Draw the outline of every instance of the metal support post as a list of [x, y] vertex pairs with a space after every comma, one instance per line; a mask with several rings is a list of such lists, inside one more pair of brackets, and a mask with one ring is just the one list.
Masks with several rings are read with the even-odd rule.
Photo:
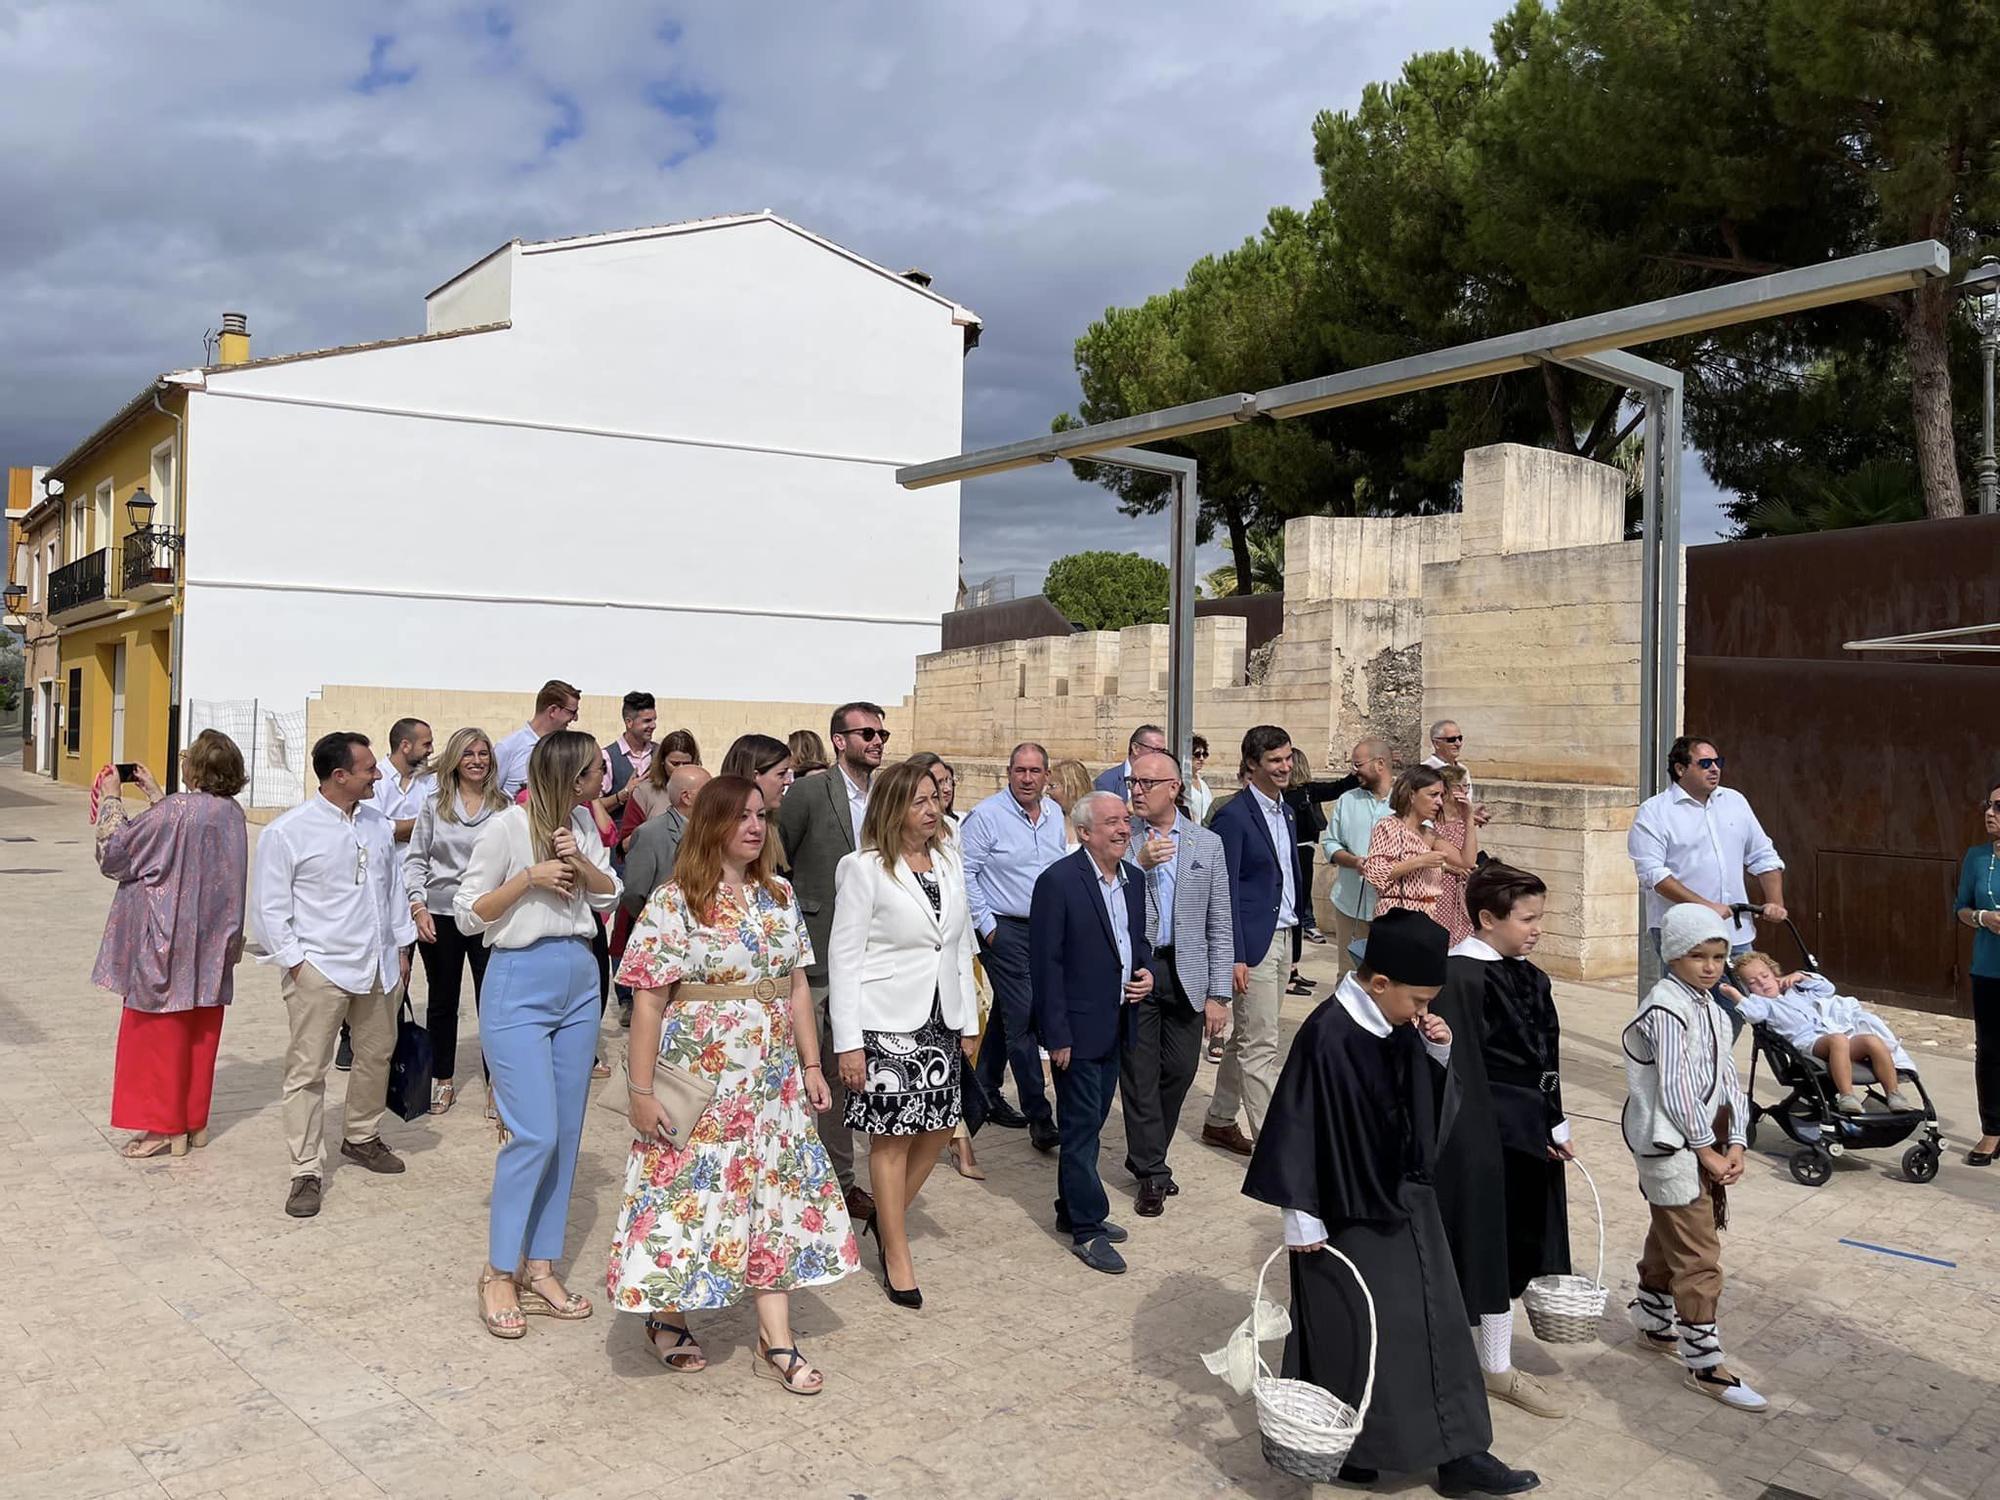
[[1196, 592], [1196, 533], [1199, 510], [1198, 467], [1194, 460], [1132, 448], [1117, 448], [1089, 455], [1087, 461], [1166, 475], [1171, 483], [1170, 637], [1167, 730], [1169, 744], [1183, 768], [1190, 766], [1194, 725], [1194, 631]]

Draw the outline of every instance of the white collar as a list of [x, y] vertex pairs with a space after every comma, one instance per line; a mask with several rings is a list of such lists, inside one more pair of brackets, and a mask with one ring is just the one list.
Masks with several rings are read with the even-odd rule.
[[1248, 790], [1253, 793], [1266, 818], [1277, 815], [1283, 805], [1281, 801], [1267, 797], [1253, 781], [1246, 784]]
[[343, 812], [319, 791], [315, 790], [314, 799], [330, 814], [346, 824], [357, 824], [359, 809], [367, 803], [359, 803], [351, 810]]
[[1373, 1000], [1350, 972], [1342, 978], [1334, 995], [1356, 1024], [1378, 1038], [1388, 1038], [1393, 1029]]
[[1694, 797], [1677, 781], [1669, 790], [1669, 796], [1672, 801], [1689, 803], [1705, 810], [1726, 789], [1719, 785], [1705, 801]]
[[869, 784], [856, 784], [846, 770], [844, 763], [837, 763], [837, 769], [848, 791], [850, 801], [858, 797], [864, 799], [868, 796]]
[[1472, 958], [1484, 962], [1495, 962], [1504, 957], [1482, 939], [1474, 936], [1460, 941], [1449, 950], [1449, 956], [1459, 956]]

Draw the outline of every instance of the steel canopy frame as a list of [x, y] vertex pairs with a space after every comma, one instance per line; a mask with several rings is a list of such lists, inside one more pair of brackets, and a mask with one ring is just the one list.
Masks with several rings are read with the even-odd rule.
[[[897, 469], [896, 483], [913, 490], [1064, 459], [1102, 461], [1171, 475], [1175, 484], [1169, 735], [1185, 759], [1192, 731], [1194, 463], [1132, 447], [1218, 429], [1255, 419], [1278, 420], [1555, 363], [1638, 392], [1645, 407], [1640, 797], [1651, 796], [1664, 785], [1666, 752], [1676, 729], [1683, 378], [1677, 370], [1626, 353], [1622, 347], [1722, 328], [1810, 309], [1908, 290], [1950, 273], [1950, 252], [1936, 240], [1918, 242], [1646, 303], [1251, 393], [1238, 392]], [[1641, 892], [1640, 969], [1642, 980], [1652, 969]]]

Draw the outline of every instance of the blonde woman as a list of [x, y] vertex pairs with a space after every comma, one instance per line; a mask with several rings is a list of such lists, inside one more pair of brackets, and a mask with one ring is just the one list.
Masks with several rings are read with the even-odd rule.
[[836, 906], [828, 945], [829, 1009], [850, 1129], [869, 1133], [869, 1179], [877, 1213], [864, 1230], [876, 1233], [888, 1296], [900, 1307], [921, 1309], [905, 1216], [963, 1115], [961, 1055], [969, 1060], [977, 1048], [980, 1026], [972, 973], [973, 943], [964, 872], [955, 841], [946, 836], [936, 774], [914, 760], [888, 769], [875, 777], [857, 849], [836, 866]]
[[[672, 879], [653, 892], [634, 928], [618, 978], [636, 991], [627, 1079], [635, 1135], [606, 1276], [616, 1309], [644, 1314], [648, 1341], [659, 1362], [677, 1373], [696, 1373], [708, 1364], [686, 1315], [754, 1299], [758, 1338], [754, 1371], [802, 1398], [819, 1394], [825, 1380], [801, 1352], [789, 1318], [789, 1292], [836, 1282], [859, 1262], [836, 1173], [811, 1117], [831, 1106], [831, 1095], [818, 1054], [820, 1035], [806, 973], [814, 954], [802, 909], [789, 883], [777, 874], [771, 815], [754, 781], [724, 774], [703, 786], [690, 813]], [[711, 1081], [716, 1092], [679, 1147], [663, 1132], [668, 1121], [652, 1087], [655, 1070], [664, 1063]]]
[[426, 1028], [432, 1043], [433, 1065], [430, 1112], [441, 1115], [455, 1104], [455, 1068], [464, 968], [471, 968], [475, 1013], [487, 966], [488, 948], [459, 927], [452, 908], [483, 826], [509, 806], [493, 773], [494, 757], [491, 739], [481, 728], [466, 727], [452, 734], [437, 765], [436, 790], [420, 807], [409, 839], [405, 877], [427, 983]]
[[1066, 759], [1057, 762], [1050, 768], [1046, 794], [1055, 801], [1064, 813], [1063, 825], [1070, 848], [1076, 847], [1077, 839], [1074, 827], [1066, 816], [1079, 800], [1095, 789], [1090, 769], [1080, 760]]
[[553, 1269], [560, 1256], [598, 1029], [599, 975], [591, 944], [599, 915], [615, 906], [620, 888], [590, 809], [603, 784], [600, 748], [588, 734], [565, 730], [548, 733], [535, 746], [528, 761], [528, 802], [493, 815], [481, 831], [452, 907], [460, 931], [484, 934], [492, 951], [479, 1035], [507, 1136], [496, 1159], [489, 1216], [489, 1257], [477, 1285], [481, 1320], [495, 1338], [522, 1338], [530, 1313], [568, 1321], [590, 1317], [591, 1302], [567, 1290]]

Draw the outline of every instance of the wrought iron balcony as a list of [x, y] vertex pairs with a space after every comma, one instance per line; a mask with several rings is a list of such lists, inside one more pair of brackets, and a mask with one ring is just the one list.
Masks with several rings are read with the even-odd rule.
[[123, 548], [123, 595], [130, 602], [141, 603], [167, 597], [172, 591], [174, 576], [174, 536], [163, 528], [146, 527], [133, 530], [127, 535]]
[[49, 578], [50, 615], [53, 619], [97, 605], [102, 605], [107, 600], [107, 550], [99, 550], [57, 569]]

